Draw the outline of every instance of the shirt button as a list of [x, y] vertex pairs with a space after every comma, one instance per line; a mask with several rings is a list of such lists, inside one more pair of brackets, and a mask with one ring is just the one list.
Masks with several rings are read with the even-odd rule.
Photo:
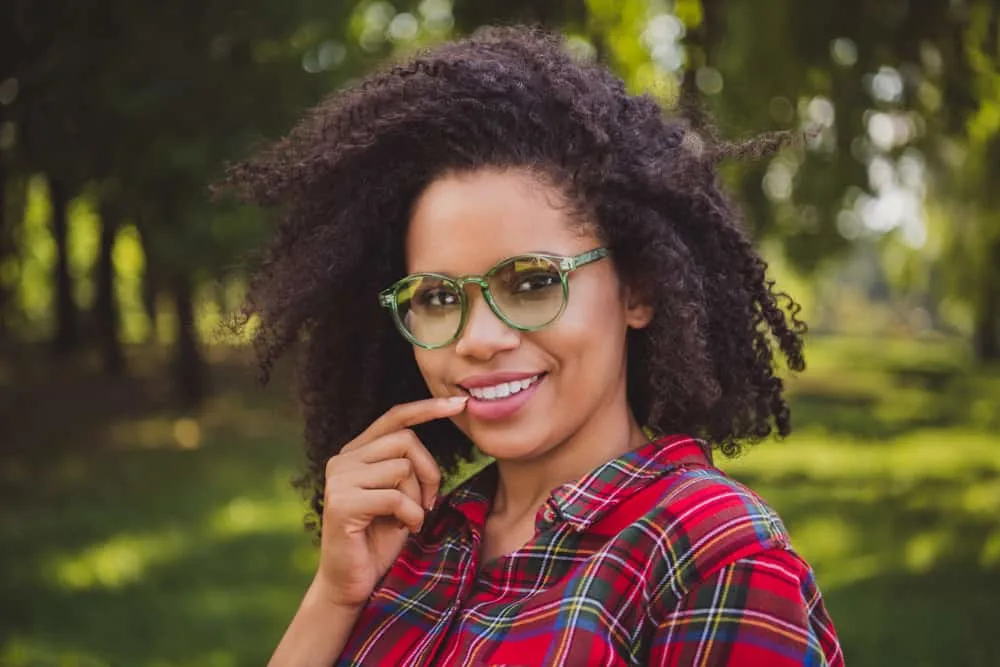
[[555, 521], [555, 514], [551, 507], [547, 506], [543, 512], [543, 517], [546, 522], [551, 523]]

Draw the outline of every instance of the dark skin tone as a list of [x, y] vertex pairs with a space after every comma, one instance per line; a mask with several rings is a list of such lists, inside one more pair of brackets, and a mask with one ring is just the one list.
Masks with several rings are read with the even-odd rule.
[[[522, 333], [508, 327], [491, 312], [480, 295], [473, 296], [469, 319], [461, 337], [453, 345], [433, 351], [414, 348], [415, 359], [434, 399], [401, 404], [379, 418], [327, 462], [320, 566], [304, 602], [273, 656], [272, 666], [332, 659], [377, 582], [398, 556], [409, 534], [419, 531], [442, 481], [436, 463], [410, 427], [448, 417], [484, 452], [497, 458], [499, 482], [480, 546], [479, 565], [523, 547], [534, 535], [534, 518], [552, 489], [579, 478], [597, 466], [647, 441], [625, 398], [625, 332], [649, 324], [652, 309], [629, 298], [608, 260], [574, 273], [569, 304], [560, 318], [540, 332]], [[410, 271], [437, 271], [459, 275], [482, 272], [504, 257], [540, 250], [570, 257], [600, 244], [596, 236], [568, 218], [557, 191], [539, 181], [528, 170], [488, 170], [441, 177], [417, 200], [406, 239]], [[513, 370], [546, 374], [530, 401], [509, 418], [489, 421], [478, 419], [465, 408], [469, 398], [457, 382], [470, 374]]]
[[[498, 458], [500, 477], [482, 556], [487, 559], [510, 552], [532, 537], [533, 515], [550, 491], [643, 441], [640, 423], [659, 432], [697, 435], [727, 456], [774, 433], [787, 435], [792, 425], [777, 364], [784, 359], [792, 371], [804, 368], [798, 306], [775, 287], [720, 184], [716, 164], [725, 157], [764, 155], [789, 139], [772, 134], [734, 146], [721, 141], [704, 121], [666, 115], [653, 98], [631, 95], [613, 72], [571, 57], [560, 38], [521, 28], [493, 29], [385, 67], [314, 108], [292, 133], [252, 159], [229, 168], [221, 189], [278, 212], [274, 234], [252, 279], [238, 327], [255, 321], [254, 343], [263, 376], [295, 345], [300, 353], [299, 391], [305, 423], [306, 463], [300, 485], [311, 498], [310, 526], [365, 564], [349, 595], [327, 585], [335, 568], [321, 568], [272, 664], [330, 664], [338, 655], [359, 611], [354, 603], [375, 572], [422, 521], [424, 496], [477, 447]], [[549, 329], [525, 335], [505, 329], [470, 286], [471, 317], [467, 334], [446, 349], [415, 353], [374, 298], [378, 292], [415, 269], [479, 275], [499, 260], [528, 250], [573, 255], [601, 245], [614, 255], [572, 274], [569, 310]], [[547, 372], [532, 399], [509, 423], [485, 422], [461, 405], [421, 398], [460, 395], [457, 385], [467, 373], [498, 370]]]
[[465, 399], [426, 399], [397, 406], [378, 418], [363, 432], [347, 444], [327, 462], [326, 477], [324, 524], [319, 567], [298, 611], [269, 662], [272, 667], [287, 665], [296, 667], [331, 664], [339, 654], [364, 604], [378, 580], [396, 558], [410, 534], [419, 531], [440, 487], [441, 476], [435, 461], [409, 428], [429, 421], [453, 416], [465, 408]]
[[[498, 460], [499, 485], [486, 525], [480, 563], [514, 551], [533, 537], [535, 515], [554, 488], [579, 478], [601, 464], [647, 441], [626, 400], [625, 339], [628, 330], [646, 327], [652, 316], [651, 308], [631, 300], [617, 277], [613, 261], [605, 258], [570, 275], [570, 301], [560, 318], [541, 331], [526, 333], [508, 327], [488, 308], [478, 289], [470, 286], [470, 314], [461, 338], [446, 348], [432, 350], [414, 349], [414, 356], [433, 396], [465, 395], [458, 381], [471, 375], [513, 371], [544, 375], [530, 401], [509, 418], [497, 420], [477, 419], [469, 409], [451, 418], [479, 449]], [[434, 271], [457, 275], [484, 272], [499, 260], [525, 252], [544, 251], [569, 257], [602, 245], [592, 229], [569, 217], [560, 194], [525, 169], [485, 169], [473, 172], [446, 175], [434, 182], [416, 202], [407, 237], [407, 259], [409, 272]]]
[[[442, 175], [492, 168], [530, 168], [564, 198], [576, 223], [589, 225], [614, 253], [615, 278], [625, 285], [638, 286], [655, 315], [647, 326], [628, 330], [628, 401], [639, 422], [660, 431], [699, 435], [727, 456], [776, 432], [786, 436], [792, 427], [781, 378], [774, 372], [783, 357], [793, 371], [804, 368], [799, 308], [771, 282], [738, 214], [722, 191], [715, 166], [725, 156], [762, 156], [789, 138], [773, 134], [736, 145], [721, 142], [709, 125], [667, 115], [652, 98], [630, 95], [620, 80], [602, 67], [573, 60], [557, 37], [522, 28], [489, 30], [385, 68], [316, 107], [291, 134], [251, 160], [231, 167], [221, 188], [252, 202], [279, 209], [276, 231], [250, 284], [241, 322], [260, 322], [253, 338], [263, 374], [297, 342], [301, 344], [299, 391], [303, 406], [307, 462], [300, 484], [311, 495], [313, 529], [321, 526], [327, 460], [389, 407], [426, 397], [428, 384], [410, 348], [372, 296], [410, 272], [406, 237], [416, 201]], [[419, 427], [426, 446], [444, 471], [473, 454], [474, 443], [450, 422], [438, 420]], [[605, 259], [574, 278], [605, 270]]]

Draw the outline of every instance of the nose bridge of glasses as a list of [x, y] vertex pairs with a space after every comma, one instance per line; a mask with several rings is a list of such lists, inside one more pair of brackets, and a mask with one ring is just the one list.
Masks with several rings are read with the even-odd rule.
[[464, 298], [465, 306], [464, 324], [459, 335], [464, 335], [469, 328], [478, 328], [479, 324], [475, 321], [479, 319], [481, 310], [487, 311], [487, 317], [491, 319], [491, 324], [498, 324], [505, 329], [509, 326], [497, 309], [497, 305], [493, 300], [488, 281], [488, 276], [476, 275], [457, 277], [455, 282], [464, 294], [466, 285], [476, 285], [480, 287], [480, 294], [478, 298], [473, 295], [466, 294]]
[[483, 290], [488, 290], [488, 284], [485, 276], [473, 275], [469, 275], [467, 276], [462, 276], [455, 279], [455, 282], [458, 286], [460, 290], [464, 291], [466, 286], [470, 284], [478, 285]]

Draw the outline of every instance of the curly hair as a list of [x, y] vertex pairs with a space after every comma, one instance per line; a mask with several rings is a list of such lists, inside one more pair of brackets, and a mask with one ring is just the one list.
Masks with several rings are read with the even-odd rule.
[[[803, 370], [803, 323], [797, 318], [798, 304], [775, 288], [721, 185], [716, 166], [723, 157], [760, 154], [777, 148], [784, 138], [769, 134], [740, 145], [727, 144], [680, 114], [669, 116], [652, 97], [629, 95], [622, 81], [605, 68], [573, 57], [560, 37], [531, 27], [484, 28], [474, 35], [384, 66], [354, 87], [331, 96], [310, 112], [288, 135], [246, 161], [229, 167], [220, 187], [245, 200], [280, 211], [276, 232], [249, 284], [242, 320], [259, 319], [254, 341], [264, 381], [276, 359], [300, 342], [299, 394], [304, 414], [308, 464], [300, 484], [312, 496], [311, 508], [322, 517], [325, 462], [390, 406], [429, 396], [409, 346], [377, 303], [377, 292], [405, 274], [404, 239], [412, 206], [423, 189], [442, 174], [488, 167], [529, 169], [559, 189], [612, 253], [624, 283], [641, 293], [656, 314], [648, 328], [630, 332], [627, 342], [627, 398], [637, 420], [662, 433], [681, 432], [701, 437], [729, 456], [773, 433], [789, 434], [790, 420], [781, 379], [774, 374], [779, 350], [792, 370]], [[445, 471], [472, 455], [474, 446], [448, 420], [418, 427], [418, 434]]]

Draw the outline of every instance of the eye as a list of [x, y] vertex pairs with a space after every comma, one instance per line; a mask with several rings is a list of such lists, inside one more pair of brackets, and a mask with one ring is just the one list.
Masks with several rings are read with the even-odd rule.
[[459, 305], [459, 296], [455, 291], [446, 287], [439, 286], [424, 289], [419, 291], [415, 296], [415, 302], [419, 307], [430, 308], [439, 308]]
[[518, 273], [512, 282], [511, 289], [512, 293], [521, 294], [533, 292], [551, 287], [559, 284], [560, 280], [559, 275], [550, 271], [537, 271], [533, 272]]

